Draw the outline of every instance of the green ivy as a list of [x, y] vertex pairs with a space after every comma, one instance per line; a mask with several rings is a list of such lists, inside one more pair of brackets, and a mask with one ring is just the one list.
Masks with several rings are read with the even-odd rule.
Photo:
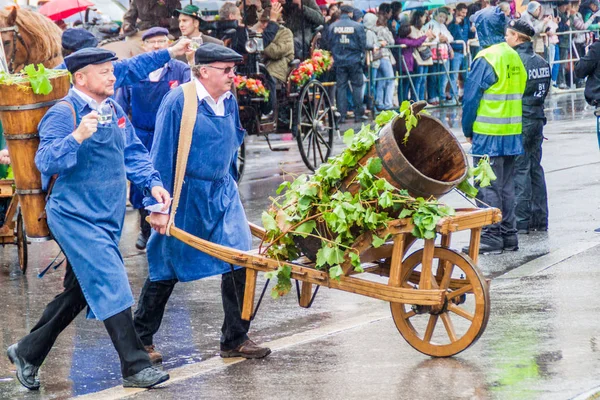
[[[267, 233], [262, 253], [276, 260], [287, 261], [298, 259], [300, 252], [294, 241], [294, 236], [318, 238], [322, 243], [317, 255], [315, 267], [320, 270], [327, 270], [331, 279], [338, 279], [344, 274], [341, 265], [347, 256], [355, 271], [363, 272], [358, 252], [352, 246], [361, 234], [385, 228], [393, 219], [410, 217], [415, 226], [413, 233], [417, 238], [434, 238], [436, 234], [436, 224], [443, 217], [455, 214], [453, 209], [437, 202], [435, 198], [413, 198], [404, 190], [396, 188], [384, 179], [377, 176], [383, 167], [381, 158], [371, 157], [361, 166], [359, 162], [375, 143], [379, 129], [398, 115], [405, 119], [407, 126], [406, 142], [411, 129], [419, 122], [406, 101], [398, 113], [393, 111], [382, 112], [376, 119], [374, 128], [364, 124], [358, 133], [351, 129], [344, 133], [343, 139], [347, 147], [341, 154], [330, 159], [319, 167], [312, 176], [301, 175], [291, 182], [284, 182], [279, 187], [271, 208], [262, 214], [262, 221]], [[272, 292], [272, 297], [276, 298], [287, 293], [291, 288], [290, 269], [281, 266], [277, 271], [268, 274], [270, 278], [277, 278], [277, 283]], [[359, 188], [356, 194], [340, 190], [341, 182], [353, 171], [357, 171], [351, 184], [358, 184]], [[373, 247], [379, 247], [389, 240], [390, 235], [383, 237], [373, 236]]]

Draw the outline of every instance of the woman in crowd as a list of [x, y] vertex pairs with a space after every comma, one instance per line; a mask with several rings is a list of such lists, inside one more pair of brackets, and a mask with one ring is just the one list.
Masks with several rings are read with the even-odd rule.
[[[425, 36], [426, 37], [431, 36], [432, 40], [426, 38], [425, 42], [431, 42], [433, 39], [433, 32], [424, 27], [425, 23], [427, 17], [425, 11], [419, 10], [415, 10], [411, 16], [410, 23], [411, 33], [407, 36], [411, 39], [419, 39]], [[423, 45], [413, 50], [413, 54], [415, 65], [413, 69], [416, 75], [425, 74], [429, 72], [429, 68], [433, 65], [433, 59], [431, 49], [431, 47]], [[419, 76], [414, 78], [413, 82], [416, 90], [416, 98], [413, 100], [425, 100], [425, 76]]]
[[437, 44], [432, 48], [433, 58], [434, 62], [430, 72], [435, 73], [443, 73], [443, 74], [429, 76], [427, 82], [429, 103], [433, 105], [438, 105], [440, 101], [449, 100], [445, 95], [445, 91], [448, 81], [448, 76], [445, 72], [449, 70], [449, 60], [452, 56], [452, 50], [449, 44], [453, 42], [454, 38], [447, 28], [446, 23], [450, 15], [449, 9], [445, 7], [441, 7], [436, 10], [431, 21], [426, 25], [433, 31], [435, 38], [432, 43]]
[[[398, 69], [403, 76], [415, 73], [415, 58], [413, 54], [427, 40], [432, 40], [434, 36], [431, 30], [426, 31], [424, 36], [414, 39], [410, 37], [412, 27], [406, 24], [400, 26], [396, 40], [396, 44], [405, 45], [406, 47], [402, 49], [402, 55], [404, 62], [401, 61]], [[398, 101], [400, 105], [404, 100], [408, 100], [409, 89], [411, 86], [408, 79], [401, 79], [399, 83], [398, 92]], [[411, 97], [414, 101], [418, 98], [417, 93], [413, 93]], [[417, 78], [413, 78], [412, 80], [416, 90], [417, 84]]]
[[376, 25], [373, 30], [377, 35], [377, 39], [381, 47], [380, 52], [380, 62], [377, 75], [378, 78], [386, 78], [386, 80], [377, 81], [376, 108], [380, 110], [389, 110], [394, 108], [393, 104], [394, 82], [394, 68], [395, 60], [390, 49], [384, 48], [394, 44], [394, 38], [387, 26], [388, 18], [383, 14], [379, 14]]

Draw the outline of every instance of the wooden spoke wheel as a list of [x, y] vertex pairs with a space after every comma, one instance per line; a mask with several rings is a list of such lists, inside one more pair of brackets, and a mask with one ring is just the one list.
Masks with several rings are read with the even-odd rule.
[[[391, 303], [392, 316], [399, 331], [412, 347], [425, 354], [436, 357], [446, 357], [458, 354], [476, 342], [485, 329], [490, 313], [490, 300], [487, 282], [480, 271], [465, 254], [437, 246], [434, 250], [432, 269], [432, 288], [442, 288], [447, 292], [444, 304], [439, 306], [425, 306], [397, 303]], [[418, 289], [421, 273], [421, 265], [424, 250], [420, 249], [408, 256], [403, 262], [401, 282], [402, 287]]]
[[237, 155], [237, 161], [236, 161], [238, 173], [238, 182], [241, 182], [245, 168], [245, 161], [246, 155], [245, 140], [244, 140], [238, 150]]
[[19, 212], [17, 218], [15, 230], [16, 230], [16, 235], [15, 235], [18, 252], [18, 259], [20, 269], [24, 275], [27, 269], [28, 263], [28, 255], [27, 240], [25, 231], [24, 227], [23, 218], [21, 212]]
[[331, 154], [332, 150], [335, 126], [334, 111], [327, 91], [323, 85], [318, 81], [313, 80], [306, 84], [301, 91], [297, 104], [296, 125], [297, 123], [296, 137], [302, 159], [308, 168], [313, 171], [326, 161]]

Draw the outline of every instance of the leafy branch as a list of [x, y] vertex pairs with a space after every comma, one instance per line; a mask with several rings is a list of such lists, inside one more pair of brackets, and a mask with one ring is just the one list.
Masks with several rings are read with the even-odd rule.
[[474, 183], [483, 188], [490, 186], [492, 181], [496, 180], [497, 178], [491, 166], [488, 154], [480, 158], [476, 167], [469, 167], [466, 178], [457, 186], [457, 190], [462, 191], [468, 198], [475, 198], [478, 193], [478, 189], [469, 182], [469, 178], [473, 178]]
[[0, 72], [0, 84], [5, 85], [16, 85], [19, 89], [27, 91], [31, 89], [35, 94], [48, 95], [53, 89], [50, 79], [69, 74], [69, 72], [65, 70], [46, 69], [43, 64], [38, 64], [37, 68], [32, 64], [25, 66], [21, 73], [15, 74], [11, 74], [4, 72]]

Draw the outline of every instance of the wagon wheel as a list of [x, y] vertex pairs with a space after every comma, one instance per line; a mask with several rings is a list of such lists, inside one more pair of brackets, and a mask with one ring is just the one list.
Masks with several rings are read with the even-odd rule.
[[297, 104], [296, 125], [296, 136], [301, 156], [304, 162], [309, 169], [314, 171], [322, 163], [326, 161], [331, 154], [335, 128], [334, 113], [328, 93], [322, 84], [318, 81], [313, 80], [304, 86], [302, 90]]
[[237, 182], [241, 182], [245, 168], [245, 161], [246, 155], [245, 140], [244, 140], [238, 150], [237, 155], [237, 159], [236, 163], [238, 172], [238, 177]]
[[19, 212], [17, 217], [16, 226], [16, 238], [18, 253], [18, 258], [20, 270], [25, 274], [27, 269], [28, 263], [28, 255], [27, 240], [24, 227], [23, 218], [21, 212]]
[[[456, 355], [474, 344], [486, 328], [490, 312], [490, 302], [488, 286], [484, 277], [468, 256], [446, 248], [436, 247], [434, 251], [432, 270], [435, 279], [431, 279], [434, 288], [440, 287], [448, 291], [443, 306], [422, 306], [400, 303], [391, 303], [391, 310], [397, 328], [408, 343], [417, 350], [430, 356], [445, 357]], [[402, 287], [418, 289], [423, 249], [419, 249], [403, 260], [401, 283]]]

